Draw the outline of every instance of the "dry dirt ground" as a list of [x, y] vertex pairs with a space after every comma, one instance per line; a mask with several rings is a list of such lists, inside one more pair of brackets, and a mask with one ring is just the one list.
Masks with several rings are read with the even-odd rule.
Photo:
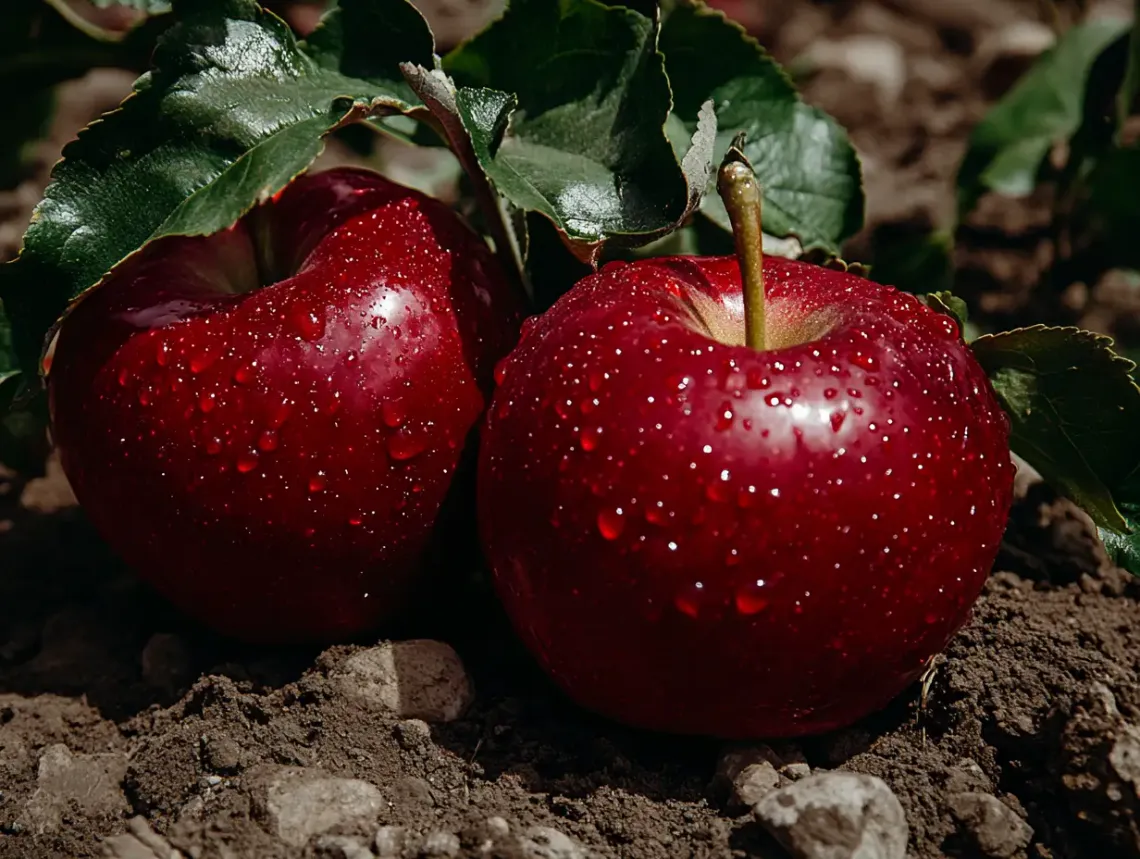
[[[874, 781], [841, 782], [849, 796], [863, 790], [864, 805], [800, 820], [787, 834], [804, 856], [837, 859], [848, 852], [808, 852], [820, 834], [850, 845], [864, 838], [898, 839], [905, 819], [909, 856], [1063, 859], [1140, 856], [1140, 584], [1107, 563], [1082, 516], [1040, 484], [1022, 485], [1002, 553], [972, 618], [925, 679], [882, 712], [842, 732], [797, 743], [736, 745], [649, 735], [600, 720], [565, 701], [519, 651], [487, 591], [471, 581], [389, 634], [400, 643], [370, 641], [318, 651], [249, 648], [219, 639], [177, 614], [131, 577], [100, 544], [55, 468], [32, 482], [0, 474], [0, 857], [116, 856], [120, 859], [266, 857], [676, 857], [788, 857], [749, 808], [759, 799], [836, 785], [832, 772], [881, 777], [902, 808]], [[869, 223], [848, 256], [869, 256], [885, 237], [946, 221], [953, 203], [953, 175], [970, 127], [1050, 37], [1043, 4], [923, 0], [810, 3], [754, 0], [736, 8], [779, 57], [804, 73], [804, 93], [847, 125], [865, 161]], [[1048, 261], [1039, 206], [990, 202], [964, 229], [955, 257], [959, 282], [977, 314], [999, 322], [1024, 318], [1036, 309], [1029, 289]], [[0, 255], [13, 253], [56, 151], [87, 118], [116, 103], [130, 78], [103, 72], [66, 87], [54, 133], [29, 181], [0, 197]], [[1134, 294], [1089, 283], [1064, 311], [1113, 332], [1136, 313]], [[470, 7], [452, 2], [450, 23], [459, 33]]]

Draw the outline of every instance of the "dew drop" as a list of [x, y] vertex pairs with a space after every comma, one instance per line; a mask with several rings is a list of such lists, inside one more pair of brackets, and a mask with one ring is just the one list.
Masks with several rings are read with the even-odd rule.
[[202, 412], [207, 413], [212, 412], [216, 405], [215, 395], [211, 393], [209, 394], [203, 394], [199, 397], [198, 404], [199, 407]]
[[494, 380], [496, 385], [502, 385], [506, 377], [510, 358], [508, 355], [497, 362], [494, 369]]
[[659, 526], [664, 525], [667, 520], [668, 515], [664, 507], [664, 503], [659, 501], [648, 505], [645, 510], [644, 514], [646, 521], [651, 524]]
[[865, 370], [870, 371], [874, 371], [878, 366], [878, 360], [872, 355], [857, 351], [850, 355], [851, 362]]
[[704, 595], [704, 586], [702, 582], [696, 582], [694, 585], [678, 593], [674, 598], [674, 605], [677, 610], [690, 617], [697, 618], [700, 612], [701, 602]]
[[846, 412], [842, 410], [836, 410], [831, 412], [829, 420], [833, 432], [839, 432], [845, 420]]
[[393, 428], [399, 427], [405, 421], [405, 414], [403, 406], [399, 401], [387, 400], [381, 405], [381, 413], [382, 419], [386, 426]]
[[121, 386], [126, 386], [130, 376], [129, 368], [124, 367], [120, 371], [117, 377], [118, 384]]
[[288, 400], [283, 400], [274, 411], [269, 420], [269, 427], [274, 430], [280, 429], [290, 416], [293, 408], [293, 403]]
[[624, 513], [621, 508], [604, 508], [597, 514], [597, 526], [600, 533], [606, 540], [615, 540], [623, 533], [626, 524]]
[[769, 605], [769, 599], [762, 594], [759, 586], [751, 584], [737, 591], [734, 601], [737, 611], [743, 615], [754, 615], [764, 610]]
[[603, 373], [596, 371], [591, 371], [588, 376], [588, 386], [591, 392], [598, 392], [602, 386], [604, 380]]
[[163, 367], [167, 366], [169, 358], [169, 352], [167, 344], [163, 343], [160, 343], [156, 351], [156, 362], [159, 366]]
[[252, 366], [244, 365], [237, 368], [233, 374], [233, 379], [237, 384], [248, 385], [254, 380], [254, 371]]
[[838, 390], [834, 388], [828, 388], [824, 390], [823, 395], [825, 399], [830, 400], [834, 399], [838, 394]]
[[349, 525], [353, 527], [359, 527], [362, 523], [362, 519], [358, 516], [353, 516], [347, 520]]
[[326, 486], [326, 479], [322, 471], [310, 478], [308, 485], [308, 489], [310, 493], [318, 493], [323, 491]]
[[150, 402], [150, 396], [149, 392], [145, 389], [139, 389], [137, 397], [140, 405], [147, 406]]
[[717, 412], [717, 422], [715, 427], [716, 431], [722, 432], [732, 428], [734, 416], [730, 401], [724, 401], [721, 405]]
[[583, 450], [589, 452], [596, 449], [602, 430], [594, 427], [585, 427], [580, 434], [580, 440]]
[[212, 437], [206, 442], [205, 449], [206, 453], [210, 455], [216, 455], [221, 452], [223, 445], [222, 440], [216, 437]]
[[261, 451], [266, 452], [271, 452], [277, 449], [278, 445], [278, 436], [276, 432], [272, 430], [266, 430], [260, 436], [258, 440], [258, 446]]
[[189, 366], [192, 373], [197, 374], [206, 369], [213, 364], [215, 357], [209, 353], [203, 352], [195, 355], [190, 361]]
[[423, 436], [412, 435], [405, 432], [399, 432], [389, 437], [387, 444], [387, 448], [390, 455], [393, 459], [400, 461], [408, 460], [423, 452], [428, 444]]
[[236, 467], [239, 473], [245, 474], [250, 472], [256, 468], [258, 463], [258, 453], [251, 451], [241, 455], [236, 462]]
[[295, 305], [287, 312], [287, 323], [294, 332], [303, 339], [309, 342], [317, 341], [325, 332], [325, 321], [321, 316], [299, 305]]

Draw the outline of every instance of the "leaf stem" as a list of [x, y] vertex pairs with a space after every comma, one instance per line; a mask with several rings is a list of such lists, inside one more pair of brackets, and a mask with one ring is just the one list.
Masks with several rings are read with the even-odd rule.
[[745, 325], [745, 345], [756, 350], [765, 349], [765, 296], [763, 267], [762, 192], [751, 165], [743, 152], [745, 136], [742, 132], [736, 136], [719, 169], [717, 188], [730, 218], [742, 279]]

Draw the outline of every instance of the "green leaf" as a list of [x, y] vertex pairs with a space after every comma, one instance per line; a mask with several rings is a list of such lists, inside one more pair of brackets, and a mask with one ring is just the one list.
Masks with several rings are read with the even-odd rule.
[[1112, 351], [1110, 338], [1075, 328], [1050, 328], [1041, 325], [977, 338], [971, 345], [1012, 423], [1011, 448], [1089, 514], [1099, 526], [1124, 534], [1131, 530], [1118, 505], [1140, 502], [1140, 483], [1131, 478], [1140, 466], [1140, 445], [1136, 445], [1136, 431], [1140, 423], [1140, 391], [1130, 374], [1136, 365]]
[[958, 326], [960, 332], [964, 334], [968, 320], [968, 309], [965, 301], [948, 291], [938, 291], [917, 296], [928, 306], [935, 311], [949, 316], [954, 319]]
[[[657, 28], [652, 20], [628, 8], [607, 6], [596, 0], [515, 0], [501, 19], [444, 58], [444, 68], [459, 84], [454, 106], [479, 164], [498, 192], [517, 208], [540, 213], [554, 223], [579, 259], [594, 261], [604, 241], [633, 245], [646, 244], [677, 227], [706, 186], [712, 160], [683, 172], [663, 129], [670, 110], [669, 83], [657, 45]], [[691, 131], [707, 137], [712, 116], [707, 114], [704, 126]], [[685, 177], [698, 176], [695, 189]]]
[[[673, 91], [675, 115], [691, 133], [696, 126], [699, 109], [706, 99], [713, 99], [719, 130], [713, 163], [718, 163], [735, 134], [742, 131], [748, 135], [744, 150], [756, 172], [764, 192], [763, 224], [765, 232], [777, 237], [796, 236], [805, 249], [820, 248], [837, 254], [841, 242], [862, 227], [864, 202], [858, 158], [843, 129], [823, 112], [802, 102], [790, 80], [758, 43], [720, 13], [695, 3], [677, 5], [664, 22], [660, 43]], [[726, 213], [716, 193], [708, 193], [701, 211], [726, 229], [730, 229]]]
[[[345, 0], [306, 45], [299, 45], [287, 25], [249, 0], [189, 0], [175, 5], [176, 24], [159, 40], [152, 71], [141, 78], [123, 106], [82, 131], [64, 152], [25, 238], [20, 258], [0, 270], [0, 293], [12, 320], [24, 369], [36, 373], [46, 334], [71, 304], [100, 282], [108, 272], [147, 243], [162, 236], [207, 234], [226, 227], [303, 172], [320, 152], [325, 134], [353, 120], [423, 110], [398, 71], [400, 61], [432, 62], [431, 38], [424, 21], [406, 0]], [[374, 26], [390, 27], [401, 36], [397, 41], [373, 38]]]
[[1054, 47], [1040, 57], [1023, 77], [974, 129], [957, 178], [959, 218], [969, 214], [985, 191], [994, 191], [1009, 196], [1026, 196], [1036, 186], [1039, 172], [1054, 145], [1067, 140], [1080, 128], [1084, 114], [1086, 86], [1094, 64], [1104, 50], [1124, 35], [1128, 28], [1128, 22], [1109, 19], [1093, 19], [1077, 25], [1064, 34]]
[[[1098, 526], [1098, 532], [1108, 555], [1112, 562], [1135, 575], [1140, 576], [1140, 503], [1120, 503], [1120, 507], [1133, 533], [1125, 535]], [[1140, 491], [1130, 497], [1140, 497]]]
[[952, 256], [954, 239], [952, 233], [908, 224], [884, 224], [875, 229], [871, 238], [873, 267], [873, 280], [915, 294], [920, 294], [948, 290], [953, 286], [954, 272]]

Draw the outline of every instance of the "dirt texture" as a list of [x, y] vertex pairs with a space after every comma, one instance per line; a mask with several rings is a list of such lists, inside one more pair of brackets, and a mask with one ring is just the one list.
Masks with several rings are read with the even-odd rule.
[[[176, 613], [123, 569], [92, 531], [53, 462], [46, 476], [29, 482], [0, 471], [0, 857], [114, 856], [120, 859], [236, 859], [240, 857], [499, 857], [503, 859], [730, 857], [1077, 859], [1140, 856], [1140, 584], [1107, 562], [1083, 514], [1039, 483], [1023, 480], [1001, 555], [970, 620], [922, 680], [883, 711], [841, 732], [798, 742], [734, 744], [647, 734], [613, 724], [575, 708], [550, 685], [516, 643], [483, 580], [456, 578], [453, 588], [377, 639], [317, 650], [257, 649], [219, 638]], [[1044, 4], [972, 0], [872, 0], [822, 3], [751, 0], [734, 8], [781, 60], [800, 72], [805, 95], [848, 127], [865, 163], [869, 226], [850, 244], [850, 258], [873, 258], [894, 238], [947, 222], [953, 207], [953, 176], [971, 126], [1051, 38]], [[1116, 334], [1136, 328], [1137, 292], [1119, 279], [1076, 290], [1067, 303], [1046, 302], [1030, 289], [1048, 265], [1047, 199], [1017, 203], [989, 199], [959, 233], [956, 282], [979, 316], [996, 324], [1074, 317]], [[11, 256], [60, 147], [78, 127], [123, 95], [130, 77], [100, 72], [65, 87], [54, 129], [23, 186], [0, 195], [0, 254]], [[406, 153], [385, 162], [392, 172], [446, 185], [450, 165], [421, 165]], [[333, 147], [328, 159], [349, 158], [348, 149]]]

